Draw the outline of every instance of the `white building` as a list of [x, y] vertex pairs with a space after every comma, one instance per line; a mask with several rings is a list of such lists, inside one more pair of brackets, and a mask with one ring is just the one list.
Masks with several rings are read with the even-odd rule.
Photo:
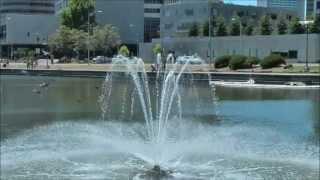
[[284, 9], [296, 11], [300, 19], [304, 19], [306, 14], [306, 1], [308, 0], [257, 0], [257, 5], [261, 7], [279, 8], [283, 8]]
[[12, 58], [15, 50], [19, 47], [43, 47], [47, 45], [48, 41], [48, 36], [56, 30], [57, 24], [57, 19], [55, 15], [55, 5], [54, 0], [0, 0], [0, 54], [7, 57]]

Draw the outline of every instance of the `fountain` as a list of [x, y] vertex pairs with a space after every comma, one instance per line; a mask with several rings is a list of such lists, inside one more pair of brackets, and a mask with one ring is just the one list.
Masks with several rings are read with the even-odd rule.
[[[152, 171], [153, 173], [155, 169], [163, 175], [165, 171], [159, 168], [162, 162], [161, 155], [162, 157], [162, 148], [167, 141], [167, 134], [168, 122], [173, 112], [172, 111], [173, 106], [177, 106], [178, 114], [173, 114], [175, 116], [182, 118], [181, 96], [179, 90], [179, 86], [182, 75], [187, 69], [191, 58], [186, 58], [185, 62], [182, 66], [176, 63], [171, 70], [162, 73], [159, 67], [154, 78], [156, 95], [155, 99], [155, 103], [151, 102], [151, 98], [149, 86], [149, 78], [145, 69], [145, 65], [141, 58], [129, 58], [121, 56], [118, 56], [112, 60], [113, 64], [113, 70], [117, 71], [117, 68], [125, 66], [126, 71], [131, 78], [135, 87], [134, 90], [137, 93], [143, 113], [145, 122], [146, 136], [145, 138], [147, 143], [154, 147], [155, 152], [154, 153], [158, 155], [150, 163], [154, 164]], [[103, 90], [100, 101], [103, 119], [108, 110], [108, 104], [112, 95], [112, 78], [115, 74], [111, 73], [106, 76], [103, 86]], [[173, 62], [173, 57], [170, 53], [167, 58], [167, 59]], [[157, 58], [157, 62], [161, 62], [161, 55], [158, 54]], [[135, 102], [135, 96], [131, 96], [131, 101]], [[131, 104], [131, 113], [133, 110]], [[155, 104], [155, 106], [151, 105]]]

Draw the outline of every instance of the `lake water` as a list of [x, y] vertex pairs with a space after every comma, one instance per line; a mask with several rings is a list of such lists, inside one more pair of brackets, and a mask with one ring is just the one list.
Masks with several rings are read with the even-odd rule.
[[[95, 78], [69, 78], [29, 76], [1, 76], [1, 179], [30, 179], [34, 180], [59, 179], [144, 179], [143, 174], [151, 168], [153, 159], [160, 159], [162, 168], [172, 171], [172, 175], [166, 179], [250, 179], [264, 179], [317, 180], [319, 175], [320, 96], [318, 90], [274, 90], [235, 88], [211, 88], [206, 82], [181, 83], [182, 107], [182, 118], [174, 117], [170, 118], [167, 142], [160, 147], [149, 143], [145, 138], [145, 128], [142, 111], [138, 102], [132, 102], [132, 90], [130, 82], [125, 79], [118, 79], [113, 86], [113, 95], [106, 115], [102, 119], [99, 101], [103, 79]], [[42, 82], [47, 82], [49, 87], [39, 87]], [[154, 89], [152, 82], [149, 88]], [[155, 95], [151, 94], [152, 102]]]

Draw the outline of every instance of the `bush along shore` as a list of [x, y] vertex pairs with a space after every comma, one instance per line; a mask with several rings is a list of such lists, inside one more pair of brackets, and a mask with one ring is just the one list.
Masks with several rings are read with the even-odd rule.
[[[280, 67], [281, 65], [285, 65], [287, 64], [285, 58], [279, 55], [275, 54], [272, 54], [262, 59], [260, 59], [256, 57], [240, 55], [227, 55], [218, 57], [215, 61], [215, 68], [219, 69], [220, 68], [224, 68], [229, 67], [230, 70], [247, 69], [254, 68], [258, 66], [259, 66], [263, 69], [269, 69], [277, 67]], [[290, 68], [293, 67], [289, 65], [284, 67]]]

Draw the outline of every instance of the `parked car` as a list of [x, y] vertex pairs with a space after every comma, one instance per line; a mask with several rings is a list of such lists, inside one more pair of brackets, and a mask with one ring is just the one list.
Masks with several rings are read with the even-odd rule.
[[113, 61], [109, 58], [104, 56], [98, 56], [94, 58], [93, 57], [93, 61], [97, 64], [103, 64], [110, 63]]
[[192, 55], [194, 56], [179, 56], [177, 59], [177, 63], [180, 64], [187, 64], [185, 63], [189, 62], [189, 64], [199, 65], [203, 63], [204, 62], [201, 58], [196, 55]]

